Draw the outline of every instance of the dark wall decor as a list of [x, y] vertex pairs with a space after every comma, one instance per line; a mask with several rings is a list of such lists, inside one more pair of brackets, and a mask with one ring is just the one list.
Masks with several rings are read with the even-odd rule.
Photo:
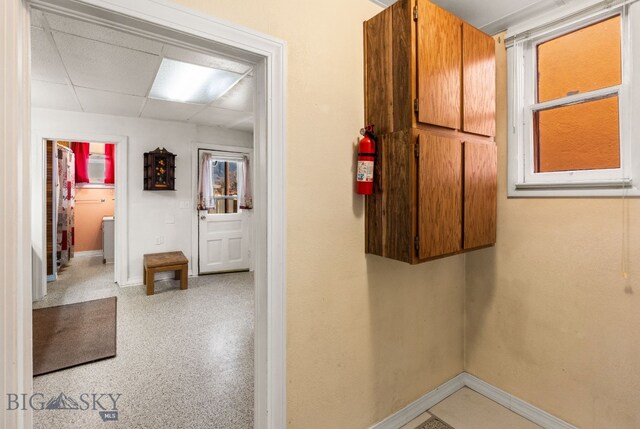
[[169, 152], [164, 148], [157, 148], [153, 151], [144, 153], [144, 190], [175, 190], [175, 159], [176, 155]]

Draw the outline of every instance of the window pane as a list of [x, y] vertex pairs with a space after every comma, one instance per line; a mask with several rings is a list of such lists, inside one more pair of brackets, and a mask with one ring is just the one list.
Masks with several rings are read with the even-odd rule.
[[228, 186], [227, 195], [233, 195], [237, 196], [237, 169], [238, 163], [233, 161], [229, 161], [228, 164], [229, 173], [228, 180]]
[[220, 197], [216, 199], [215, 208], [209, 210], [209, 213], [238, 213], [237, 188], [238, 162], [234, 161], [213, 160], [212, 165], [213, 193], [215, 197]]
[[537, 123], [536, 144], [537, 159], [536, 172], [546, 172], [580, 170], [620, 168], [620, 158], [618, 96], [612, 96], [607, 98], [536, 112], [534, 118]]
[[620, 16], [616, 16], [538, 45], [537, 49], [538, 67], [538, 103], [578, 93], [584, 93], [598, 89], [621, 84]]
[[214, 196], [222, 196], [226, 195], [225, 188], [226, 190], [225, 170], [226, 162], [222, 161], [213, 161], [213, 165], [212, 172], [213, 176]]
[[88, 170], [88, 174], [90, 183], [104, 184], [105, 174], [105, 156], [91, 153], [89, 156], [87, 166]]

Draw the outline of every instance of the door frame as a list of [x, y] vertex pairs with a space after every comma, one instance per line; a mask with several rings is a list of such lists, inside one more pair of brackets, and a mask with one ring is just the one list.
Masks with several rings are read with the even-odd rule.
[[[30, 20], [26, 3], [21, 0], [0, 1], [0, 22], [5, 23], [0, 29], [0, 53], [4, 67], [0, 72], [0, 147], [3, 155], [0, 159], [0, 171], [5, 185], [0, 195], [0, 237], [2, 244], [0, 252], [0, 282], [4, 291], [0, 295], [0, 396], [5, 399], [8, 393], [28, 392], [32, 391], [32, 330], [31, 296], [32, 289], [30, 207], [30, 92], [30, 57], [29, 48]], [[32, 411], [10, 412], [0, 405], [0, 428], [30, 428], [32, 424]]]
[[[192, 154], [191, 167], [192, 175], [192, 194], [196, 195], [198, 188], [200, 162], [199, 151], [202, 150], [239, 153], [248, 155], [250, 164], [252, 171], [252, 179], [255, 177], [256, 169], [254, 165], [254, 149], [242, 146], [233, 146], [208, 143], [198, 140], [191, 141]], [[199, 268], [199, 260], [200, 256], [199, 251], [199, 212], [194, 204], [193, 209], [195, 213], [192, 219], [192, 254], [194, 259], [193, 263], [192, 272], [195, 275], [200, 275]], [[255, 222], [253, 213], [249, 213], [250, 218], [249, 243], [250, 256], [249, 257], [249, 270], [254, 272], [255, 268], [254, 257], [257, 253], [255, 237], [256, 231]], [[255, 192], [255, 179], [252, 183]]]
[[[31, 143], [31, 156], [32, 178], [42, 176], [41, 181], [33, 180], [31, 184], [31, 198], [32, 206], [41, 205], [42, 210], [38, 211], [32, 207], [32, 229], [36, 231], [41, 230], [40, 238], [41, 248], [32, 247], [33, 257], [33, 299], [41, 299], [47, 294], [46, 253], [47, 240], [46, 231], [46, 187], [47, 173], [45, 140], [78, 141], [87, 141], [97, 143], [111, 143], [116, 145], [115, 186], [115, 250], [114, 281], [121, 286], [127, 285], [128, 279], [128, 225], [127, 170], [128, 137], [124, 136], [84, 133], [73, 130], [39, 128], [33, 132]], [[32, 235], [32, 241], [36, 242], [36, 238]]]
[[[15, 248], [16, 252], [5, 256], [0, 272], [6, 290], [0, 296], [0, 326], [5, 334], [0, 340], [3, 346], [0, 355], [0, 393], [4, 398], [7, 393], [29, 393], [32, 389], [31, 322], [31, 266], [29, 150], [30, 99], [29, 4], [51, 9], [64, 9], [85, 16], [95, 16], [99, 19], [147, 26], [151, 23], [202, 40], [224, 52], [242, 52], [254, 58], [258, 100], [255, 111], [254, 145], [255, 165], [254, 187], [255, 219], [257, 227], [255, 265], [255, 416], [254, 426], [259, 429], [278, 429], [286, 427], [286, 289], [286, 220], [285, 197], [286, 93], [287, 43], [273, 37], [164, 0], [7, 0], [0, 3], [0, 18], [5, 24], [0, 31], [0, 50], [5, 68], [2, 72], [0, 123], [4, 138], [0, 141], [4, 155], [0, 161], [1, 170], [6, 177], [15, 177], [18, 184], [0, 195], [0, 206], [5, 214], [0, 222], [4, 248]], [[0, 421], [4, 427], [30, 428], [32, 424], [32, 411], [9, 412], [0, 406]]]

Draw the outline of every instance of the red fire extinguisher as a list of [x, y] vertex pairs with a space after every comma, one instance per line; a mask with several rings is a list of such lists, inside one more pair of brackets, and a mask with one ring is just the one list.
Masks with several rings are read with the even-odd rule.
[[374, 166], [376, 154], [376, 138], [373, 131], [375, 125], [369, 125], [359, 131], [364, 136], [359, 143], [357, 164], [356, 185], [356, 191], [358, 194], [369, 195], [373, 194], [374, 184]]

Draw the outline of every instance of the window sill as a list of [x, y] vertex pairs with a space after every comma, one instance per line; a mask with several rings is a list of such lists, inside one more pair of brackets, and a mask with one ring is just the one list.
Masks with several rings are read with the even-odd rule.
[[76, 183], [76, 188], [87, 189], [114, 189], [116, 185], [112, 184], [111, 184], [89, 183]]
[[579, 198], [598, 197], [640, 197], [640, 189], [637, 184], [633, 184], [630, 179], [625, 181], [607, 182], [576, 183], [564, 184], [536, 183], [510, 183], [508, 189], [507, 198], [568, 198], [575, 197]]

